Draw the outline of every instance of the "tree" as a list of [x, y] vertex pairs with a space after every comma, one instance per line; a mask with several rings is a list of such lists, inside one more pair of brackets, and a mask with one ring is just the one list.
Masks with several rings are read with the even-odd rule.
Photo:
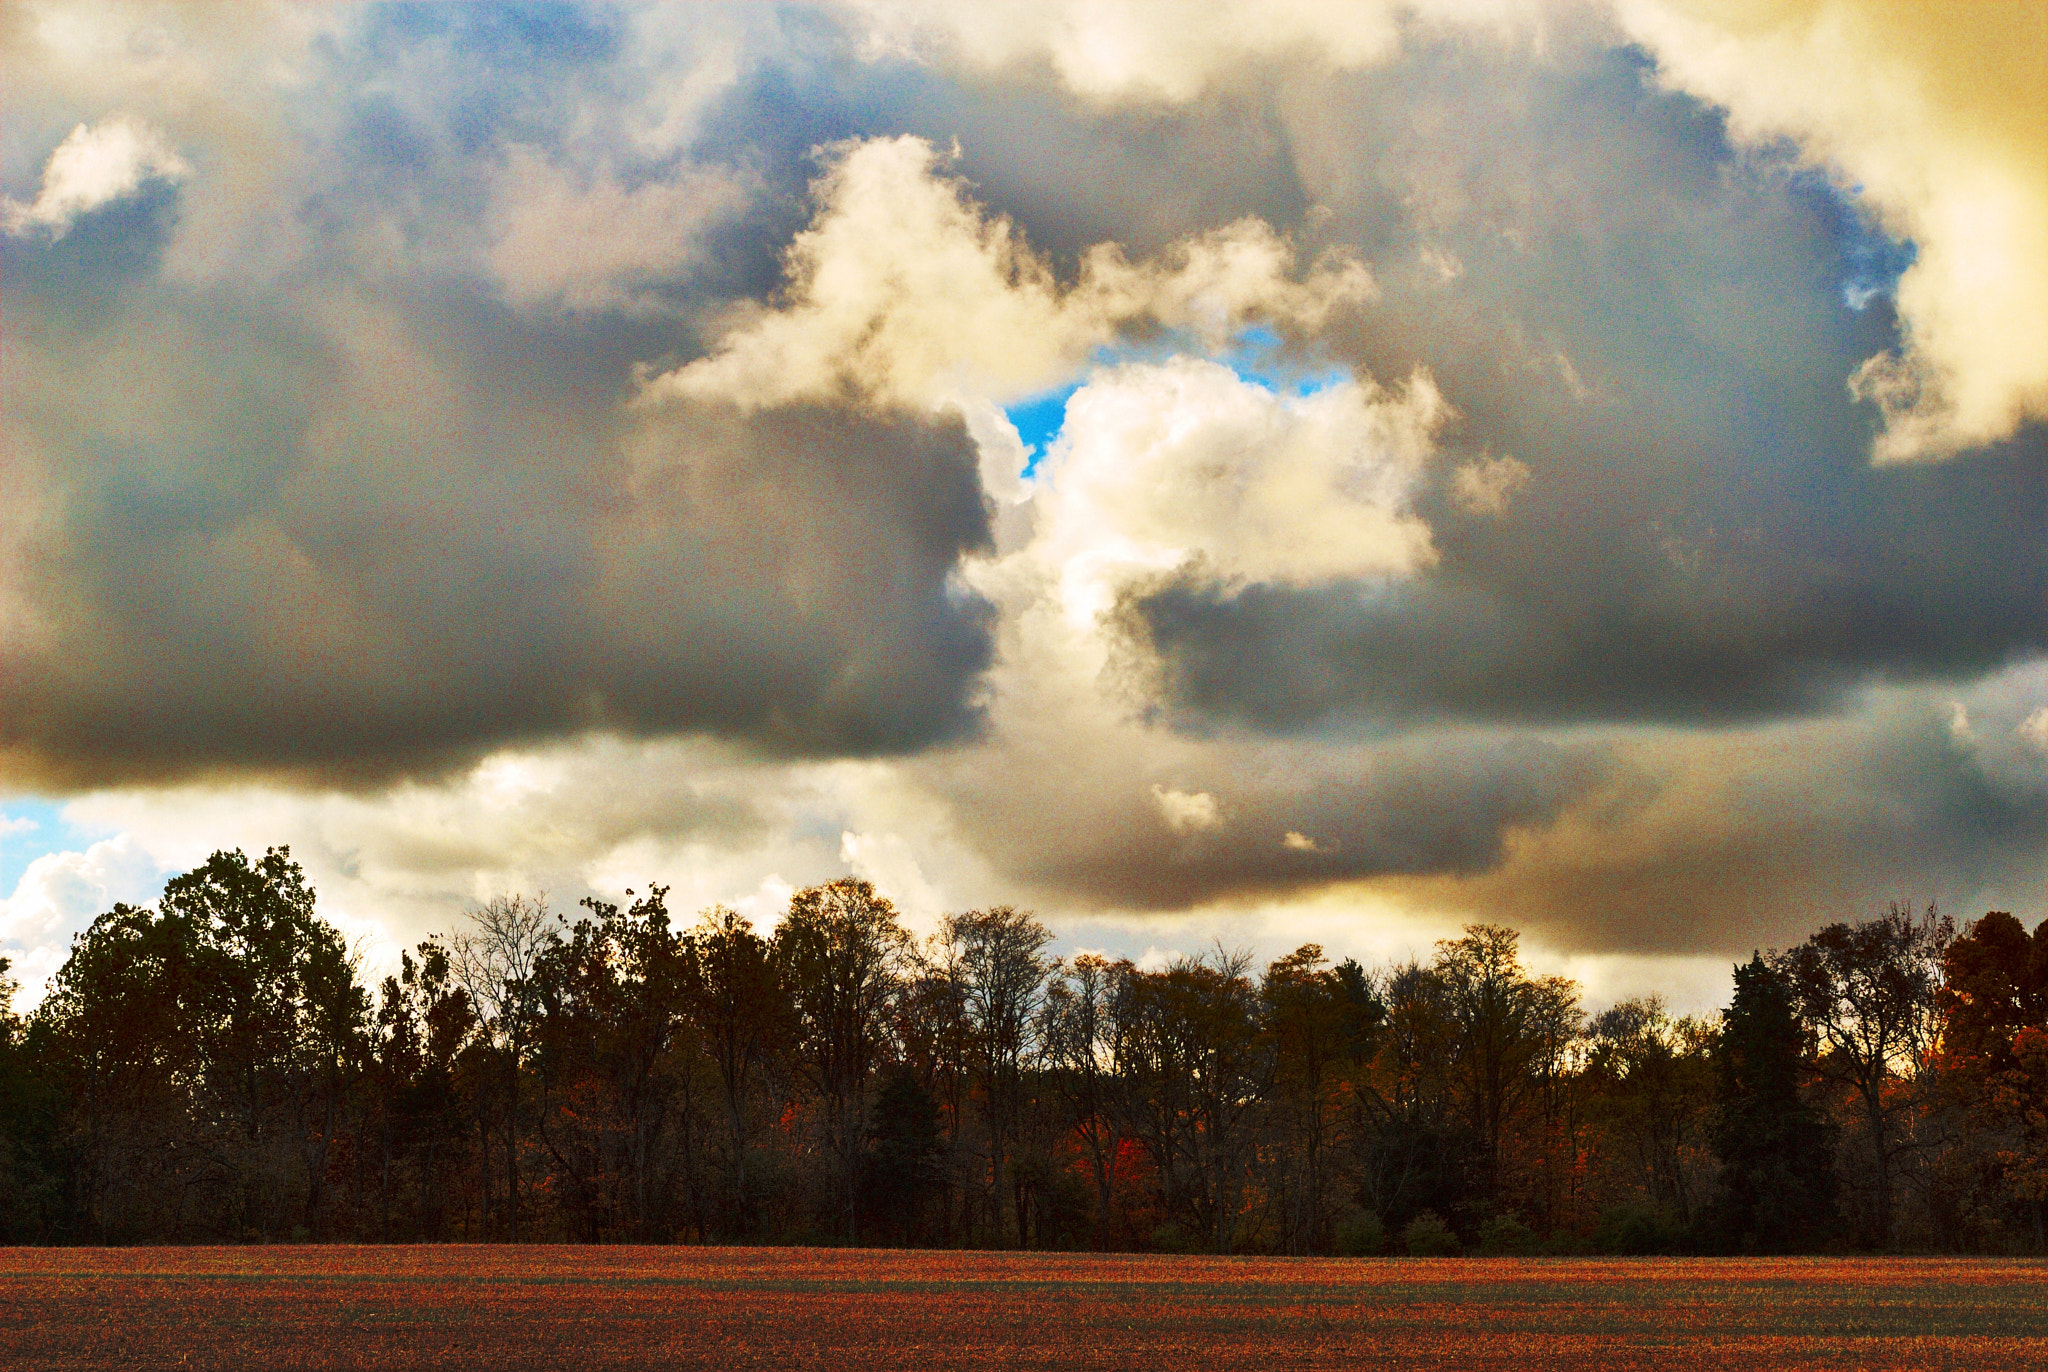
[[686, 1011], [695, 964], [686, 937], [672, 927], [665, 904], [666, 888], [654, 885], [624, 912], [614, 903], [588, 898], [582, 903], [591, 915], [576, 922], [566, 938], [548, 943], [538, 958], [533, 975], [535, 1080], [542, 1096], [534, 1113], [535, 1131], [578, 1214], [579, 1227], [588, 1242], [627, 1232], [641, 1243], [670, 1234], [670, 1146], [674, 1144], [682, 1176], [692, 1177], [693, 1075], [698, 1060]]
[[449, 952], [437, 939], [418, 944], [418, 960], [402, 952], [400, 971], [381, 983], [372, 1054], [380, 1160], [379, 1183], [379, 1234], [383, 1241], [392, 1241], [393, 1168], [408, 1164], [414, 1172], [415, 1199], [412, 1232], [416, 1239], [435, 1240], [444, 1237], [441, 1167], [461, 1145], [463, 1107], [456, 1085], [456, 1064], [477, 1023], [466, 992], [454, 984]]
[[1369, 1048], [1354, 1106], [1360, 1117], [1351, 1129], [1360, 1204], [1397, 1232], [1424, 1211], [1444, 1217], [1466, 1209], [1479, 1167], [1477, 1139], [1459, 1093], [1457, 1025], [1451, 1010], [1449, 987], [1435, 969], [1411, 962], [1382, 973], [1373, 989], [1380, 1027]]
[[1576, 1035], [1580, 1017], [1575, 984], [1563, 978], [1530, 979], [1519, 963], [1517, 932], [1497, 925], [1470, 925], [1459, 939], [1440, 942], [1432, 969], [1443, 990], [1443, 1007], [1450, 1020], [1454, 1070], [1482, 1167], [1480, 1189], [1490, 1204], [1501, 1201], [1506, 1181], [1511, 1126], [1523, 1104], [1540, 1099], [1564, 1069], [1563, 1054]]
[[[558, 940], [543, 896], [535, 899], [512, 895], [495, 897], [470, 913], [473, 927], [450, 940], [450, 953], [456, 979], [479, 1014], [484, 1037], [479, 1047], [496, 1060], [503, 1087], [503, 1135], [507, 1202], [505, 1207], [507, 1240], [518, 1243], [520, 1204], [518, 1141], [522, 1078], [538, 1008], [535, 979], [542, 955]], [[489, 1166], [488, 1091], [480, 1091], [477, 1098], [480, 1151], [485, 1163], [483, 1182], [484, 1230], [489, 1233]]]
[[1128, 1000], [1127, 985], [1136, 972], [1129, 960], [1109, 961], [1097, 955], [1082, 954], [1069, 965], [1055, 965], [1041, 1012], [1042, 1060], [1063, 1105], [1066, 1118], [1087, 1159], [1096, 1190], [1095, 1248], [1108, 1248], [1117, 1166], [1126, 1138], [1125, 1068], [1129, 1054], [1126, 1038], [1127, 1017], [1119, 1012], [1119, 1003]]
[[1028, 1203], [1025, 1188], [1007, 1171], [1012, 1147], [1020, 1127], [1024, 1066], [1032, 1051], [1048, 968], [1041, 954], [1052, 935], [1030, 915], [1005, 905], [946, 917], [937, 936], [952, 954], [948, 960], [958, 981], [968, 1038], [970, 1070], [980, 1088], [988, 1150], [988, 1182], [998, 1229], [1008, 1174], [1018, 1243], [1028, 1247]]
[[1802, 1020], [1818, 1042], [1817, 1069], [1823, 1078], [1850, 1092], [1860, 1108], [1871, 1163], [1872, 1241], [1882, 1249], [1892, 1243], [1895, 1181], [1901, 1157], [1914, 1146], [1908, 1126], [1922, 1104], [1912, 1090], [1936, 1042], [1939, 1023], [1937, 998], [1944, 952], [1954, 927], [1930, 905], [1922, 919], [1895, 902], [1885, 914], [1864, 923], [1832, 923], [1776, 958], [1792, 989]]
[[1721, 1162], [1717, 1193], [1708, 1213], [1705, 1229], [1716, 1246], [1743, 1251], [1780, 1252], [1809, 1249], [1825, 1242], [1835, 1230], [1834, 1178], [1828, 1129], [1800, 1092], [1808, 1036], [1797, 1015], [1794, 987], [1780, 967], [1760, 955], [1734, 969], [1734, 999], [1725, 1011], [1716, 1055], [1720, 1117], [1712, 1138]]
[[837, 1173], [835, 1208], [847, 1240], [858, 1240], [858, 1178], [868, 1144], [869, 1109], [868, 1086], [886, 1051], [888, 1002], [898, 983], [909, 942], [892, 904], [863, 879], [845, 878], [796, 892], [773, 945], [795, 1013], [797, 1057], [821, 1103], [824, 1145]]
[[1690, 1017], [1673, 1020], [1657, 995], [1622, 1001], [1594, 1018], [1588, 1030], [1591, 1045], [1584, 1071], [1591, 1085], [1590, 1110], [1608, 1146], [1621, 1154], [1650, 1207], [1691, 1225], [1704, 1201], [1705, 1165], [1710, 1156], [1707, 1136], [1714, 1104], [1713, 1052], [1717, 1036], [1713, 1026]]
[[240, 851], [216, 852], [203, 866], [169, 881], [156, 911], [118, 905], [78, 938], [38, 1016], [79, 1093], [85, 1207], [99, 1232], [112, 1236], [136, 1221], [158, 1233], [194, 1221], [223, 1236], [268, 1235], [301, 1223], [312, 1237], [323, 1230], [328, 1156], [342, 1121], [342, 1104], [363, 1059], [368, 1003], [339, 932], [318, 917], [302, 870], [281, 847], [252, 862]]
[[1362, 1006], [1349, 992], [1348, 978], [1329, 966], [1319, 945], [1309, 943], [1270, 964], [1261, 982], [1262, 1033], [1271, 1062], [1273, 1103], [1281, 1154], [1294, 1165], [1281, 1179], [1280, 1243], [1285, 1253], [1302, 1254], [1326, 1249], [1331, 1239], [1329, 1153], [1352, 1089], [1351, 1046], [1362, 1031]]
[[56, 1121], [57, 1094], [44, 1069], [45, 1045], [35, 1041], [32, 1028], [12, 1007], [19, 988], [7, 958], [0, 958], [0, 1243], [49, 1242], [62, 1236], [65, 1221]]
[[1265, 1062], [1259, 1041], [1255, 991], [1248, 978], [1249, 954], [1217, 948], [1207, 959], [1179, 959], [1158, 973], [1136, 972], [1127, 983], [1126, 1069], [1130, 1077], [1138, 1127], [1133, 1131], [1150, 1156], [1162, 1182], [1164, 1206], [1183, 1238], [1224, 1254], [1233, 1250], [1258, 1133], [1258, 1117], [1266, 1087]]
[[892, 1231], [900, 1242], [912, 1242], [923, 1232], [925, 1201], [940, 1185], [942, 1138], [936, 1102], [913, 1070], [901, 1063], [884, 1072], [875, 1103], [872, 1137], [863, 1180], [864, 1199], [870, 1220], [867, 1232]]
[[750, 1101], [774, 1055], [780, 1050], [790, 1029], [770, 946], [743, 916], [720, 906], [701, 915], [690, 945], [695, 970], [685, 983], [686, 1008], [717, 1074], [725, 1126], [728, 1177], [722, 1228], [728, 1238], [750, 1233], [754, 1224], [745, 1165], [751, 1137]]
[[1946, 1093], [1961, 1105], [1994, 1174], [1994, 1184], [2008, 1202], [2023, 1207], [2037, 1249], [2048, 1247], [2048, 920], [2038, 925], [2031, 937], [2011, 913], [1993, 911], [1949, 944], [1943, 955], [1943, 984], [1937, 996], [1942, 1023], [1940, 1064]]

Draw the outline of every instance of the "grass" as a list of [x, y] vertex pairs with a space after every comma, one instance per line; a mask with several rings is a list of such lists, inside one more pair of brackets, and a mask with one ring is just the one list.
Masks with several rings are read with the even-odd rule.
[[1291, 1259], [766, 1249], [431, 1246], [0, 1250], [0, 1368], [533, 1368], [559, 1372], [604, 1368], [1112, 1368], [1231, 1369], [1328, 1368], [1900, 1369], [2048, 1368], [2048, 1263], [1978, 1259]]

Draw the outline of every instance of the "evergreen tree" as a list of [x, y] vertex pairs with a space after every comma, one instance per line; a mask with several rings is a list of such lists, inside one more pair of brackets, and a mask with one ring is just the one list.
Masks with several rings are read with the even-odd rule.
[[1714, 1248], [1761, 1252], [1809, 1250], [1827, 1241], [1838, 1228], [1828, 1128], [1801, 1097], [1805, 1034], [1796, 1013], [1793, 989], [1784, 975], [1759, 956], [1736, 968], [1734, 999], [1725, 1012], [1718, 1057], [1721, 1118], [1713, 1142], [1722, 1162], [1718, 1193], [1705, 1218], [1705, 1237]]

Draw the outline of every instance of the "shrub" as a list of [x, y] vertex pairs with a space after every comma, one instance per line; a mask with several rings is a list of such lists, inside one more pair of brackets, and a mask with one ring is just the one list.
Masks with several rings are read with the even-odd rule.
[[1384, 1252], [1387, 1240], [1385, 1225], [1377, 1214], [1369, 1211], [1361, 1211], [1339, 1222], [1335, 1229], [1334, 1240], [1336, 1253], [1346, 1256], [1370, 1256]]
[[1461, 1252], [1461, 1245], [1456, 1235], [1441, 1217], [1431, 1211], [1424, 1211], [1416, 1216], [1402, 1231], [1402, 1239], [1407, 1252], [1412, 1256], [1423, 1257], [1454, 1256]]
[[1608, 1208], [1601, 1213], [1593, 1235], [1593, 1245], [1601, 1254], [1636, 1255], [1675, 1252], [1683, 1247], [1684, 1230], [1673, 1218], [1656, 1211], [1635, 1206], [1623, 1205]]
[[1482, 1228], [1479, 1244], [1482, 1253], [1492, 1256], [1525, 1256], [1536, 1252], [1539, 1245], [1536, 1234], [1512, 1214], [1504, 1213], [1494, 1217]]

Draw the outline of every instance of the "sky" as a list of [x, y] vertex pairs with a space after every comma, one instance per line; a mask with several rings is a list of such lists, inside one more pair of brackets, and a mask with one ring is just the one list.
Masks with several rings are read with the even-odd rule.
[[1037, 911], [1063, 953], [1097, 949], [1155, 964], [1214, 945], [1405, 959], [1474, 921], [1515, 926], [1532, 967], [1577, 977], [1592, 1005], [1654, 991], [1685, 1010], [1720, 1004], [1732, 961], [1894, 902], [2048, 916], [2048, 66], [2041, 4], [1060, 0], [1034, 4], [244, 5], [20, 2], [0, 11], [0, 944], [32, 1005], [79, 930], [223, 848], [287, 845], [372, 973], [494, 894], [544, 892], [557, 910], [661, 883], [684, 915], [721, 902], [770, 927], [795, 888], [851, 873], [874, 881], [922, 932], [946, 913], [1003, 902]]

